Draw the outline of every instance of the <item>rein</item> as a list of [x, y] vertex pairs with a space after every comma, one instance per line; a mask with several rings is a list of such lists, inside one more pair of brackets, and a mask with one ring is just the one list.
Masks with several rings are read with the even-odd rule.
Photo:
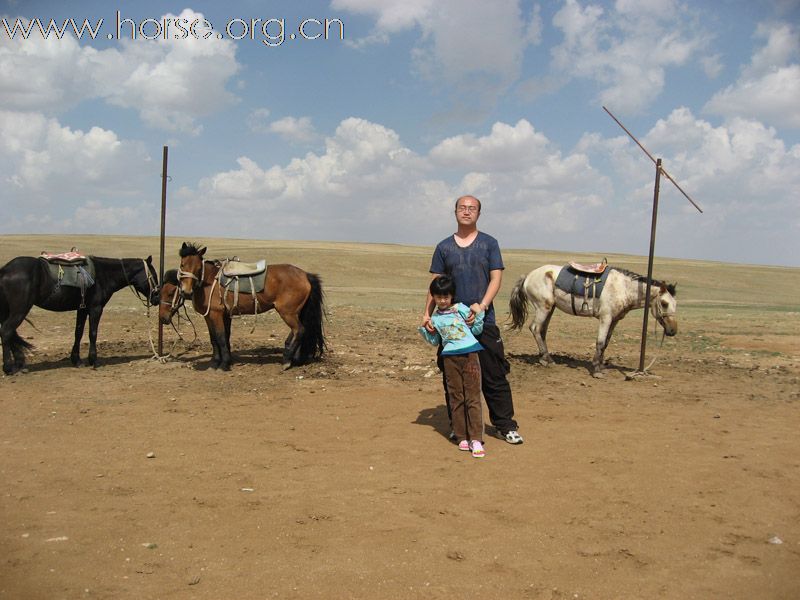
[[170, 317], [177, 315], [179, 323], [181, 318], [180, 309], [183, 308], [185, 317], [189, 322], [193, 330], [193, 340], [187, 343], [180, 331], [178, 326], [170, 319], [170, 324], [172, 328], [176, 333], [178, 337], [173, 343], [169, 351], [163, 355], [159, 355], [156, 351], [152, 339], [152, 335], [150, 335], [150, 343], [153, 354], [153, 358], [164, 364], [171, 357], [179, 341], [181, 341], [190, 346], [194, 344], [197, 340], [197, 332], [194, 324], [190, 317], [179, 287], [176, 286], [175, 291], [170, 301], [160, 300], [160, 304], [170, 306], [171, 310]]
[[649, 371], [658, 358], [658, 355], [663, 345], [666, 335], [666, 330], [663, 322], [665, 317], [670, 317], [676, 314], [675, 310], [665, 312], [659, 300], [659, 295], [656, 295], [651, 303], [653, 309], [653, 313], [655, 318], [654, 323], [654, 335], [657, 334], [657, 324], [662, 326], [662, 334], [660, 342], [656, 350], [656, 352], [649, 364], [644, 369], [645, 372]]
[[149, 297], [144, 299], [129, 278], [122, 258], [119, 259], [126, 282], [127, 286], [132, 290], [134, 294], [147, 309], [147, 314], [149, 318], [150, 305], [151, 306], [149, 298], [153, 296], [153, 292], [157, 287], [154, 281], [147, 264], [146, 260], [142, 259], [144, 271], [147, 279], [149, 290]]

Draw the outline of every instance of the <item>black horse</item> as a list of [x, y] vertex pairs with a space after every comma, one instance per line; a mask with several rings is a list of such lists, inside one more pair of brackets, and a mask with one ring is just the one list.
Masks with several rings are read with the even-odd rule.
[[151, 255], [147, 259], [135, 258], [113, 258], [91, 257], [95, 270], [95, 284], [86, 289], [84, 296], [78, 287], [60, 285], [51, 278], [48, 265], [43, 259], [23, 256], [15, 258], [0, 269], [0, 338], [3, 350], [3, 372], [9, 375], [21, 370], [25, 365], [25, 351], [31, 349], [32, 345], [19, 336], [16, 330], [34, 305], [50, 311], [77, 311], [74, 343], [70, 356], [73, 366], [81, 365], [79, 349], [86, 321], [88, 315], [90, 345], [88, 359], [88, 364], [94, 367], [97, 363], [96, 342], [99, 322], [104, 308], [114, 293], [128, 285], [154, 305], [158, 304], [158, 282]]

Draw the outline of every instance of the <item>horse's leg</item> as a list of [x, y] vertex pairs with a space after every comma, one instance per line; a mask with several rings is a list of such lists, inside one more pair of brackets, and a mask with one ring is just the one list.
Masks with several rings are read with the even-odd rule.
[[539, 306], [535, 302], [533, 305], [534, 313], [529, 328], [538, 346], [540, 354], [539, 362], [544, 366], [549, 366], [554, 362], [548, 350], [546, 343], [547, 328], [551, 317], [555, 307], [551, 306], [549, 310]]
[[214, 326], [212, 319], [206, 315], [205, 319], [212, 347], [212, 356], [211, 367], [214, 369], [218, 369], [221, 361], [221, 350], [218, 344]]
[[612, 321], [607, 332], [601, 355], [601, 364], [604, 364], [604, 354], [609, 344], [614, 330], [619, 321], [618, 319]]
[[231, 326], [231, 315], [225, 310], [222, 315], [223, 325], [223, 339], [219, 341], [222, 343], [221, 354], [221, 369], [225, 371], [231, 370], [232, 360], [230, 340]]
[[80, 357], [80, 345], [84, 330], [88, 312], [87, 308], [77, 309], [76, 316], [76, 321], [74, 337], [74, 343], [70, 355], [70, 360], [73, 366], [77, 367], [82, 364]]
[[21, 371], [25, 366], [25, 350], [33, 347], [17, 334], [17, 330], [34, 305], [30, 287], [23, 282], [19, 282], [19, 285], [9, 285], [7, 280], [3, 279], [0, 283], [0, 340], [3, 350], [3, 372], [8, 375]]
[[614, 321], [609, 317], [600, 317], [600, 324], [596, 341], [596, 351], [592, 363], [592, 375], [599, 378], [603, 376], [603, 355], [614, 327]]
[[282, 369], [285, 370], [291, 367], [294, 361], [298, 356], [303, 328], [297, 313], [288, 313], [282, 312], [276, 305], [276, 310], [284, 322], [289, 326], [291, 331], [285, 342], [283, 356]]
[[87, 362], [89, 365], [95, 368], [98, 366], [96, 342], [99, 328], [99, 323], [103, 313], [103, 306], [98, 306], [96, 307], [91, 307], [89, 311], [89, 352]]
[[24, 346], [21, 344], [26, 344], [18, 335], [16, 331], [26, 316], [27, 311], [20, 316], [8, 315], [2, 322], [2, 326], [0, 326], [0, 340], [2, 341], [3, 355], [3, 372], [7, 375], [13, 374], [23, 369], [25, 365]]

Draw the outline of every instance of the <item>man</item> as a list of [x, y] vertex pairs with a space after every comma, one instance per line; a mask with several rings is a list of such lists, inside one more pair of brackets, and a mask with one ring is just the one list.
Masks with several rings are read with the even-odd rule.
[[[434, 278], [443, 274], [451, 275], [457, 284], [455, 301], [468, 305], [472, 312], [472, 318], [481, 311], [485, 311], [484, 330], [477, 339], [485, 349], [479, 353], [482, 376], [482, 391], [488, 407], [490, 420], [497, 430], [499, 436], [510, 444], [520, 444], [524, 441], [517, 431], [510, 385], [506, 376], [510, 368], [504, 356], [504, 349], [499, 329], [496, 324], [493, 301], [501, 286], [504, 266], [498, 243], [495, 238], [477, 230], [477, 223], [481, 210], [481, 203], [477, 198], [468, 195], [457, 199], [455, 207], [455, 214], [458, 226], [457, 232], [439, 243], [433, 254], [430, 270]], [[421, 324], [431, 331], [430, 316], [435, 304], [429, 292]]]

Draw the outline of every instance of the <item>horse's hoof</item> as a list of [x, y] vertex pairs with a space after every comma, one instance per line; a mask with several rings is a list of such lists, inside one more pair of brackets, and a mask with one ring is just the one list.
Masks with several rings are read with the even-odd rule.
[[607, 376], [606, 375], [604, 372], [600, 371], [596, 371], [592, 373], [592, 377], [599, 379], [603, 379]]
[[547, 358], [539, 358], [539, 363], [541, 366], [548, 367], [552, 366], [554, 363], [553, 359]]
[[282, 371], [285, 371], [291, 368], [293, 364], [289, 363], [284, 363], [281, 368]]

